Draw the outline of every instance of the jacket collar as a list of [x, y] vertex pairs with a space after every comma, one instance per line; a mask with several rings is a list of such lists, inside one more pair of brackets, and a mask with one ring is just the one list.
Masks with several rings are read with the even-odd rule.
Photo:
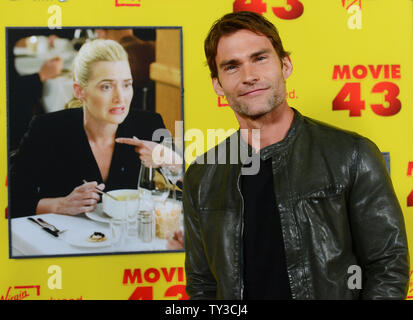
[[293, 121], [284, 139], [283, 140], [266, 147], [260, 150], [257, 154], [248, 143], [241, 138], [240, 129], [234, 133], [218, 145], [197, 158], [194, 162], [201, 164], [238, 164], [239, 167], [250, 165], [253, 158], [260, 157], [263, 161], [275, 155], [279, 156], [289, 150], [299, 131], [302, 125], [304, 118], [297, 110], [293, 109], [294, 113]]
[[[287, 151], [292, 144], [300, 129], [303, 122], [303, 117], [296, 109], [292, 108], [294, 112], [294, 117], [291, 126], [283, 140], [268, 146], [264, 148], [259, 151], [259, 155], [262, 160], [266, 160], [276, 154], [282, 153], [285, 151]], [[240, 128], [236, 133], [239, 137], [240, 144], [240, 148], [241, 152], [246, 152], [250, 155], [255, 153], [250, 145], [245, 141], [241, 137], [240, 132]], [[244, 164], [242, 160], [244, 160], [240, 156], [241, 164]]]

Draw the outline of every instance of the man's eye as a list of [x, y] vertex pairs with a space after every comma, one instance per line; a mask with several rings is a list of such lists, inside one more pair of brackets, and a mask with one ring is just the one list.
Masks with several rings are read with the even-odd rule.
[[236, 69], [238, 67], [235, 65], [229, 65], [225, 67], [225, 71], [232, 71]]
[[268, 57], [264, 56], [258, 56], [256, 60], [258, 61], [262, 61], [266, 59]]
[[111, 86], [112, 85], [107, 84], [103, 84], [101, 87], [101, 88], [103, 91], [107, 91], [110, 90]]
[[125, 88], [129, 88], [132, 87], [132, 83], [130, 82], [126, 83], [124, 85]]

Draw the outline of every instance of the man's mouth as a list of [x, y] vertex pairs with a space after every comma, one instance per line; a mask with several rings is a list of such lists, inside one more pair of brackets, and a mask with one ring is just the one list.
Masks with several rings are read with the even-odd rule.
[[247, 91], [240, 94], [240, 96], [253, 96], [258, 95], [262, 93], [268, 89], [269, 88], [254, 88], [256, 89], [252, 89]]
[[126, 108], [125, 106], [118, 106], [120, 107], [116, 107], [109, 109], [109, 113], [117, 115], [118, 114], [123, 114], [125, 112]]

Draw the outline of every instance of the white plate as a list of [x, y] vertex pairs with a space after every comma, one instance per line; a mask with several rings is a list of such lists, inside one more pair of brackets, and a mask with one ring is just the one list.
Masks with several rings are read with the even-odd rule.
[[[79, 247], [92, 248], [106, 247], [111, 246], [111, 241], [109, 234], [109, 229], [93, 229], [88, 230], [77, 230], [75, 231], [69, 230], [64, 233], [62, 238], [71, 245]], [[101, 242], [93, 242], [88, 240], [90, 235], [91, 235], [95, 232], [100, 232], [106, 235], [106, 240]]]
[[86, 216], [92, 220], [105, 223], [110, 223], [111, 217], [110, 217], [104, 213], [103, 212], [103, 205], [102, 203], [98, 203], [94, 211], [85, 213]]

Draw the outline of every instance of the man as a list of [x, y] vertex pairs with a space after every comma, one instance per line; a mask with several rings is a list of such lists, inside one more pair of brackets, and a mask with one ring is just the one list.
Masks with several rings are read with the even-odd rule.
[[[33, 74], [21, 76], [16, 72], [10, 74], [10, 86], [14, 90], [10, 90], [9, 99], [9, 151], [14, 152], [18, 147], [21, 140], [24, 135], [33, 116], [39, 114], [43, 114], [45, 111], [41, 99], [43, 91], [43, 85], [47, 80], [55, 78], [61, 75], [63, 68], [63, 59], [60, 57], [54, 57], [44, 62], [38, 72]], [[24, 95], [20, 93], [24, 91]], [[14, 66], [9, 68], [15, 68]]]
[[[225, 95], [240, 125], [239, 131], [192, 164], [186, 172], [184, 186], [185, 238], [187, 285], [187, 292], [192, 299], [404, 299], [407, 292], [409, 276], [409, 258], [403, 216], [380, 152], [372, 142], [354, 133], [345, 132], [304, 116], [287, 105], [285, 81], [292, 72], [292, 61], [284, 50], [276, 28], [262, 16], [249, 12], [239, 12], [225, 15], [214, 24], [205, 41], [205, 50], [214, 89], [218, 95]], [[237, 153], [247, 148], [259, 157], [259, 169], [255, 175], [246, 174], [247, 163], [241, 159], [235, 163], [227, 159], [234, 159], [234, 142], [239, 140]], [[259, 137], [250, 134], [254, 128], [259, 130]], [[211, 155], [217, 162], [205, 161]]]
[[53, 47], [53, 41], [57, 36], [55, 32], [61, 37], [68, 38], [73, 36], [73, 31], [68, 30], [30, 29], [22, 28], [24, 29], [12, 29], [7, 31], [7, 52], [9, 61], [8, 66], [8, 81], [9, 85], [8, 96], [8, 150], [12, 155], [18, 147], [21, 140], [28, 127], [33, 115], [42, 114], [46, 112], [41, 101], [43, 85], [47, 80], [59, 77], [63, 69], [63, 59], [59, 57], [55, 57], [45, 61], [37, 73], [22, 76], [17, 71], [15, 65], [15, 58], [14, 51], [15, 47], [26, 47], [29, 37], [33, 35], [48, 36], [49, 45]]
[[144, 41], [135, 36], [132, 29], [96, 29], [97, 36], [101, 39], [109, 39], [117, 41], [124, 47], [127, 52], [132, 74], [133, 80], [134, 95], [131, 103], [131, 107], [150, 111], [155, 111], [155, 82], [150, 79], [150, 64], [155, 61], [155, 41]]

